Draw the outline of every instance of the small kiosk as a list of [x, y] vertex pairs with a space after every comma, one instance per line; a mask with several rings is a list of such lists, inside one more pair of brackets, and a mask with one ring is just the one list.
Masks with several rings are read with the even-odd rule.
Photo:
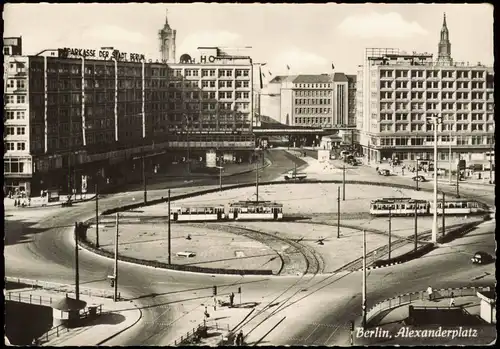
[[491, 324], [496, 324], [496, 291], [478, 291], [477, 294], [481, 301], [480, 304], [480, 317], [487, 322]]
[[74, 327], [78, 322], [80, 318], [80, 311], [86, 307], [86, 301], [78, 300], [66, 296], [58, 301], [54, 302], [51, 307], [53, 308], [53, 326], [55, 327], [59, 325], [62, 325], [68, 328]]

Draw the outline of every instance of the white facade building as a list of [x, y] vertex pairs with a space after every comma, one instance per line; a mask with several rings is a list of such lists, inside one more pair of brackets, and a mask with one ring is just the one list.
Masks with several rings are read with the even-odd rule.
[[395, 49], [374, 48], [366, 49], [364, 62], [358, 72], [357, 111], [357, 127], [360, 132], [360, 142], [368, 161], [381, 161], [385, 158], [397, 157], [401, 160], [432, 159], [434, 143], [433, 122], [432, 118], [439, 117], [442, 122], [438, 127], [438, 160], [456, 163], [457, 159], [488, 161], [487, 153], [493, 142], [495, 122], [494, 113], [494, 72], [492, 67], [453, 62], [449, 56], [450, 50], [446, 24], [444, 22], [439, 49], [439, 60], [434, 62], [432, 54], [405, 53]]

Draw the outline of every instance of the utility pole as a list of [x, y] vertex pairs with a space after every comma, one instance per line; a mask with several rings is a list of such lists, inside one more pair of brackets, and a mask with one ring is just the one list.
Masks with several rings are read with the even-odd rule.
[[414, 222], [414, 249], [415, 253], [417, 250], [417, 246], [418, 230], [417, 232], [418, 226], [418, 202], [415, 202]]
[[388, 228], [389, 241], [388, 248], [389, 246], [388, 259], [391, 259], [391, 237], [392, 225], [391, 227], [392, 221], [392, 210], [390, 206], [389, 209], [389, 230]]
[[443, 190], [442, 195], [442, 235], [444, 238], [445, 234], [445, 193]]
[[96, 178], [95, 188], [96, 198], [95, 214], [96, 220], [96, 248], [99, 248], [99, 223], [98, 204], [98, 198], [99, 194], [98, 189], [98, 175]]
[[115, 264], [114, 269], [115, 267], [114, 274], [114, 302], [118, 301], [118, 248], [119, 228], [119, 215], [120, 214], [116, 213], [116, 224], [115, 245]]
[[144, 189], [144, 204], [148, 203], [147, 202], [147, 186], [146, 181], [145, 164], [145, 157], [143, 153], [142, 158], [142, 177]]
[[259, 181], [259, 160], [257, 160], [256, 163], [256, 200], [257, 204], [259, 200], [259, 187], [258, 189]]
[[416, 184], [416, 191], [419, 191], [419, 173], [418, 175], [419, 169], [419, 158], [417, 158], [416, 161], [416, 182], [415, 180]]
[[366, 306], [366, 257], [366, 232], [367, 231], [363, 230], [363, 266], [362, 287], [362, 328], [365, 329], [366, 327], [366, 319], [367, 315]]
[[346, 168], [345, 167], [345, 163], [343, 166], [343, 179], [342, 183], [343, 187], [343, 201], [345, 201], [345, 172]]
[[76, 300], [79, 300], [79, 262], [78, 255], [79, 227], [77, 222], [75, 222], [75, 230], [74, 228], [75, 236], [75, 290]]
[[459, 198], [460, 198], [459, 189], [460, 170], [460, 156], [459, 154], [459, 159], [457, 163], [456, 180], [456, 197]]
[[337, 220], [337, 238], [340, 238], [340, 187], [338, 187], [337, 203], [338, 203]]
[[489, 173], [490, 171], [489, 180], [489, 184], [492, 184], [493, 182], [493, 178], [492, 169], [493, 163], [492, 158], [493, 146], [494, 136], [493, 136], [490, 142], [489, 162]]
[[171, 262], [171, 215], [170, 196], [170, 189], [168, 189], [168, 263], [170, 266]]
[[449, 130], [449, 167], [449, 184], [452, 184], [452, 173], [451, 175], [452, 169], [452, 140], [451, 125], [449, 125], [450, 129]]
[[438, 178], [437, 174], [438, 168], [438, 149], [437, 145], [438, 133], [438, 125], [440, 118], [435, 114], [433, 119], [434, 123], [434, 154], [433, 158], [434, 166], [434, 189], [433, 194], [434, 210], [433, 215], [432, 232], [432, 236], [431, 241], [436, 244], [437, 239], [438, 225], [437, 214], [438, 192]]

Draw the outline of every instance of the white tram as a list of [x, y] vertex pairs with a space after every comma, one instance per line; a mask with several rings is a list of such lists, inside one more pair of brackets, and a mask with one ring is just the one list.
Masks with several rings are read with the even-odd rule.
[[417, 215], [423, 215], [428, 214], [429, 209], [429, 205], [428, 201], [422, 200], [416, 200], [409, 198], [384, 198], [382, 199], [372, 200], [370, 206], [370, 214], [377, 216], [386, 216], [390, 215], [395, 216], [409, 216], [415, 214], [415, 204], [417, 207]]
[[226, 218], [224, 206], [220, 205], [221, 206], [189, 206], [171, 207], [170, 212], [170, 219], [173, 221], [183, 222], [184, 221], [218, 221], [223, 220]]
[[[424, 200], [416, 200], [408, 198], [384, 198], [382, 199], [372, 200], [370, 206], [370, 214], [377, 216], [388, 216], [389, 214], [395, 216], [410, 216], [415, 214], [415, 204], [417, 207], [417, 215], [426, 215], [433, 214], [434, 210], [434, 203]], [[474, 200], [462, 199], [450, 199], [444, 202], [444, 215], [455, 215], [485, 213], [489, 211], [489, 208], [485, 205]], [[437, 211], [438, 215], [443, 215], [442, 201], [438, 201], [437, 206], [438, 210]]]
[[[444, 206], [444, 211], [445, 215], [455, 215], [468, 214], [483, 213], [488, 211], [488, 208], [484, 205], [476, 201], [464, 199], [454, 199], [445, 201]], [[441, 201], [438, 201], [437, 206], [437, 214], [440, 215], [443, 213], [443, 206]], [[430, 208], [429, 212], [432, 213], [434, 212], [434, 203], [430, 201]]]
[[239, 201], [241, 202], [230, 203], [229, 207], [228, 220], [283, 220], [283, 205], [279, 203], [268, 201]]

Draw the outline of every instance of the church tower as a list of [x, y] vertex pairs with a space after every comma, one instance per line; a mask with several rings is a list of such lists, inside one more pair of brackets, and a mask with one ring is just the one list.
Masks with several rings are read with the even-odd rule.
[[162, 60], [168, 63], [175, 63], [176, 55], [176, 30], [172, 30], [168, 23], [168, 9], [167, 11], [164, 28], [159, 31], [160, 51], [162, 56]]
[[451, 52], [451, 44], [449, 38], [449, 33], [446, 22], [446, 14], [444, 14], [443, 23], [443, 24], [440, 35], [440, 41], [438, 47], [438, 63], [446, 64], [447, 65], [451, 65], [452, 63]]

